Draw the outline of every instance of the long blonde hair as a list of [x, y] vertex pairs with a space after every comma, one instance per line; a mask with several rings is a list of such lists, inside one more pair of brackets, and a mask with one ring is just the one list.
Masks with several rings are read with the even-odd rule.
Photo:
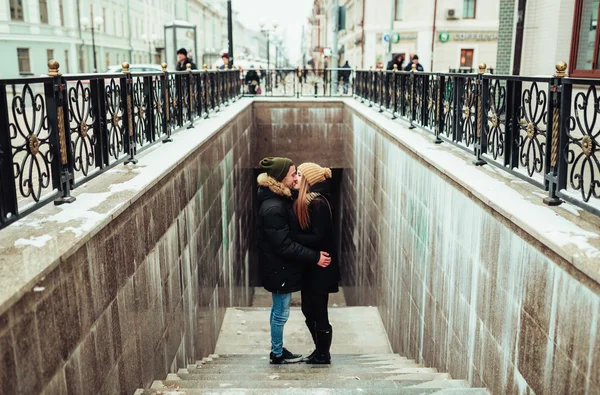
[[310, 226], [309, 206], [309, 202], [307, 198], [310, 193], [310, 186], [304, 177], [301, 177], [300, 184], [299, 193], [298, 197], [294, 203], [294, 211], [300, 225], [303, 230], [308, 230]]

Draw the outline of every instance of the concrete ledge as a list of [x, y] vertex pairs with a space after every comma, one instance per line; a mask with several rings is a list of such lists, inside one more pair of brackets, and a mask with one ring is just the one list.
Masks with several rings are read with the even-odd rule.
[[490, 165], [479, 167], [472, 165], [473, 156], [459, 148], [447, 143], [438, 145], [434, 144], [432, 135], [416, 129], [408, 129], [409, 124], [401, 120], [392, 120], [388, 113], [383, 114], [353, 99], [343, 99], [344, 103], [374, 125], [384, 131], [407, 150], [447, 177], [480, 201], [531, 236], [532, 240], [541, 243], [595, 282], [600, 285], [600, 218], [569, 203], [564, 203], [557, 207], [550, 207], [543, 204], [542, 199], [546, 196], [545, 192], [524, 181]]

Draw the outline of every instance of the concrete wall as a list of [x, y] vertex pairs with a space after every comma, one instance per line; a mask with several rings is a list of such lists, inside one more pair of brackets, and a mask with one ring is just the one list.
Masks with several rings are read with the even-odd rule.
[[[344, 288], [348, 305], [378, 305], [394, 351], [462, 379], [468, 379], [472, 385], [486, 387], [495, 394], [551, 393], [556, 394], [591, 394], [600, 392], [600, 291], [597, 283], [578, 273], [571, 265], [473, 196], [473, 191], [462, 188], [416, 154], [385, 131], [348, 107], [343, 116], [346, 125], [345, 152], [352, 166], [344, 171], [342, 236]], [[465, 165], [458, 159], [452, 172]], [[438, 150], [436, 156], [444, 156], [443, 148], [430, 148]], [[502, 192], [494, 189], [499, 200]], [[583, 246], [579, 253], [585, 255]]]
[[254, 119], [256, 135], [253, 164], [257, 165], [262, 158], [269, 156], [283, 156], [291, 158], [297, 165], [309, 161], [315, 162], [330, 168], [346, 168], [345, 158], [343, 151], [343, 130], [342, 117], [344, 106], [343, 102], [303, 101], [292, 100], [284, 101], [254, 101]]
[[[150, 174], [150, 179], [162, 178], [88, 239], [75, 245], [34, 289], [0, 314], [0, 393], [5, 394], [85, 394], [130, 394], [140, 387], [148, 387], [152, 381], [213, 352], [226, 306], [246, 306], [253, 295], [247, 286], [250, 249], [254, 244], [250, 230], [254, 221], [253, 179], [249, 165], [252, 136], [252, 109], [247, 105], [241, 113], [165, 174]], [[178, 133], [172, 142], [146, 155], [156, 155], [149, 163], [142, 159], [132, 174], [141, 173], [154, 161], [167, 161], [187, 144], [193, 146], [192, 139], [204, 132], [197, 129]], [[18, 259], [22, 265], [27, 263], [26, 253], [51, 254], [52, 243], [23, 249], [11, 238], [24, 230], [12, 227], [3, 231], [2, 257]], [[86, 186], [87, 195], [79, 196], [77, 204], [89, 204], [94, 200], [94, 185], [119, 173], [128, 173], [127, 169], [121, 168], [116, 172], [104, 174]], [[65, 207], [55, 238], [70, 236], [68, 217], [77, 216], [76, 206]], [[121, 195], [96, 195], [111, 207], [118, 203]], [[45, 215], [45, 224], [30, 229], [48, 229], [53, 217]], [[139, 182], [135, 178], [121, 185], [124, 189]], [[3, 271], [11, 266], [2, 260]], [[33, 214], [22, 223], [35, 220]], [[57, 211], [50, 206], [41, 211]], [[101, 215], [90, 211], [90, 218]]]

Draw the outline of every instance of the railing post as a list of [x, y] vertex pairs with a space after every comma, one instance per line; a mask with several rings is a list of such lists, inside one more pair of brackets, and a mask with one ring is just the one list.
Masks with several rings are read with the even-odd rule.
[[511, 169], [518, 168], [519, 164], [519, 140], [520, 136], [519, 121], [519, 115], [518, 110], [521, 97], [522, 85], [522, 81], [508, 81], [507, 88], [507, 96], [511, 102], [507, 102], [507, 108], [506, 112], [508, 121], [505, 129], [506, 133], [505, 139], [507, 140], [507, 149], [504, 155], [509, 157], [505, 159], [505, 166], [507, 166]]
[[[68, 101], [65, 96], [66, 87], [66, 83], [59, 71], [59, 63], [53, 59], [48, 62], [49, 71], [48, 75], [54, 78], [52, 84], [45, 84], [45, 92], [47, 100], [48, 122], [51, 143], [54, 148], [54, 159], [52, 165], [54, 177], [54, 187], [60, 191], [62, 195], [54, 201], [55, 205], [74, 202], [75, 198], [70, 196], [70, 192], [73, 187], [74, 179], [73, 169], [74, 165], [73, 153], [71, 147], [71, 141], [69, 129], [68, 113]], [[35, 141], [30, 140], [29, 145], [30, 149], [35, 145]]]
[[393, 88], [392, 92], [393, 98], [390, 98], [390, 100], [393, 100], [392, 115], [392, 119], [396, 119], [397, 117], [397, 100], [398, 96], [397, 91], [397, 75], [398, 68], [397, 64], [394, 64], [393, 67], [392, 75], [393, 83]]
[[572, 84], [563, 85], [562, 80], [566, 75], [567, 65], [564, 61], [556, 64], [555, 71], [550, 88], [550, 110], [548, 116], [551, 114], [546, 140], [546, 147], [551, 147], [546, 149], [545, 166], [545, 180], [547, 184], [548, 192], [549, 196], [543, 199], [544, 203], [550, 206], [555, 206], [562, 203], [561, 199], [557, 196], [557, 192], [566, 187], [567, 172], [566, 159], [564, 153], [564, 149], [567, 144], [567, 133], [569, 125], [570, 109], [572, 90]]
[[414, 125], [415, 115], [415, 80], [416, 64], [413, 63], [411, 68], [410, 81], [410, 125], [409, 129], [413, 129], [417, 126]]
[[210, 107], [210, 76], [208, 71], [208, 67], [205, 63], [203, 66], [203, 90], [205, 110], [205, 119], [209, 119]]
[[379, 111], [381, 114], [384, 110], [384, 74], [383, 69], [380, 69], [378, 75], [379, 75], [378, 86], [378, 94], [379, 92], [378, 99]]
[[163, 100], [163, 109], [162, 113], [165, 115], [162, 118], [163, 126], [163, 130], [167, 137], [162, 140], [163, 143], [172, 142], [170, 125], [171, 121], [171, 102], [169, 86], [169, 76], [167, 72], [167, 64], [162, 62], [162, 73], [160, 81], [161, 85], [161, 89]]
[[13, 157], [9, 130], [8, 105], [6, 84], [0, 81], [0, 229], [18, 219], [18, 203], [13, 168]]
[[452, 141], [457, 142], [461, 141], [462, 137], [461, 117], [463, 113], [462, 108], [463, 101], [462, 97], [460, 93], [464, 88], [464, 78], [455, 77], [454, 80], [453, 90], [452, 94], [454, 95], [453, 103], [455, 108], [453, 114], [454, 120], [452, 129]]
[[440, 144], [443, 142], [439, 135], [443, 132], [444, 126], [444, 112], [442, 111], [442, 107], [444, 104], [442, 93], [444, 91], [445, 83], [445, 76], [439, 74], [437, 89], [437, 94], [436, 101], [437, 99], [436, 112], [436, 120], [435, 137], [434, 144]]
[[194, 126], [193, 106], [194, 102], [193, 81], [193, 77], [191, 65], [189, 63], [185, 66], [188, 73], [186, 77], [188, 84], [187, 88], [188, 92], [188, 100], [187, 104], [188, 108], [188, 119], [190, 123], [186, 129], [192, 129]]
[[479, 65], [479, 70], [477, 80], [477, 86], [476, 90], [477, 94], [477, 103], [476, 126], [477, 130], [474, 145], [474, 152], [475, 158], [472, 163], [477, 166], [485, 165], [486, 163], [481, 156], [485, 151], [486, 142], [485, 135], [486, 137], [485, 129], [487, 125], [487, 117], [484, 115], [488, 112], [483, 108], [488, 106], [489, 98], [489, 80], [482, 78], [488, 66], [484, 63]]
[[126, 62], [122, 64], [122, 72], [126, 77], [121, 79], [121, 102], [123, 113], [123, 121], [124, 131], [123, 136], [124, 146], [124, 150], [130, 157], [123, 163], [126, 165], [130, 163], [136, 164], [137, 160], [135, 159], [136, 149], [136, 139], [135, 130], [133, 125], [132, 88], [133, 79], [129, 70], [129, 63]]
[[151, 75], [150, 77], [144, 77], [144, 100], [146, 104], [146, 129], [145, 127], [146, 134], [146, 138], [148, 142], [154, 142], [154, 137], [155, 133], [156, 123], [155, 115], [153, 110], [154, 102], [154, 79]]
[[369, 107], [373, 107], [373, 89], [374, 85], [373, 76], [373, 69], [371, 65], [368, 74], [368, 95]]

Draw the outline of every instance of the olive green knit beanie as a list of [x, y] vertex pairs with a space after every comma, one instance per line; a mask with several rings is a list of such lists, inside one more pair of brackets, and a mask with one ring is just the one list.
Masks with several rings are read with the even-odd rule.
[[292, 160], [288, 158], [276, 157], [268, 157], [261, 160], [259, 164], [260, 168], [265, 171], [271, 177], [280, 182], [286, 177], [288, 172], [290, 168], [293, 164]]

